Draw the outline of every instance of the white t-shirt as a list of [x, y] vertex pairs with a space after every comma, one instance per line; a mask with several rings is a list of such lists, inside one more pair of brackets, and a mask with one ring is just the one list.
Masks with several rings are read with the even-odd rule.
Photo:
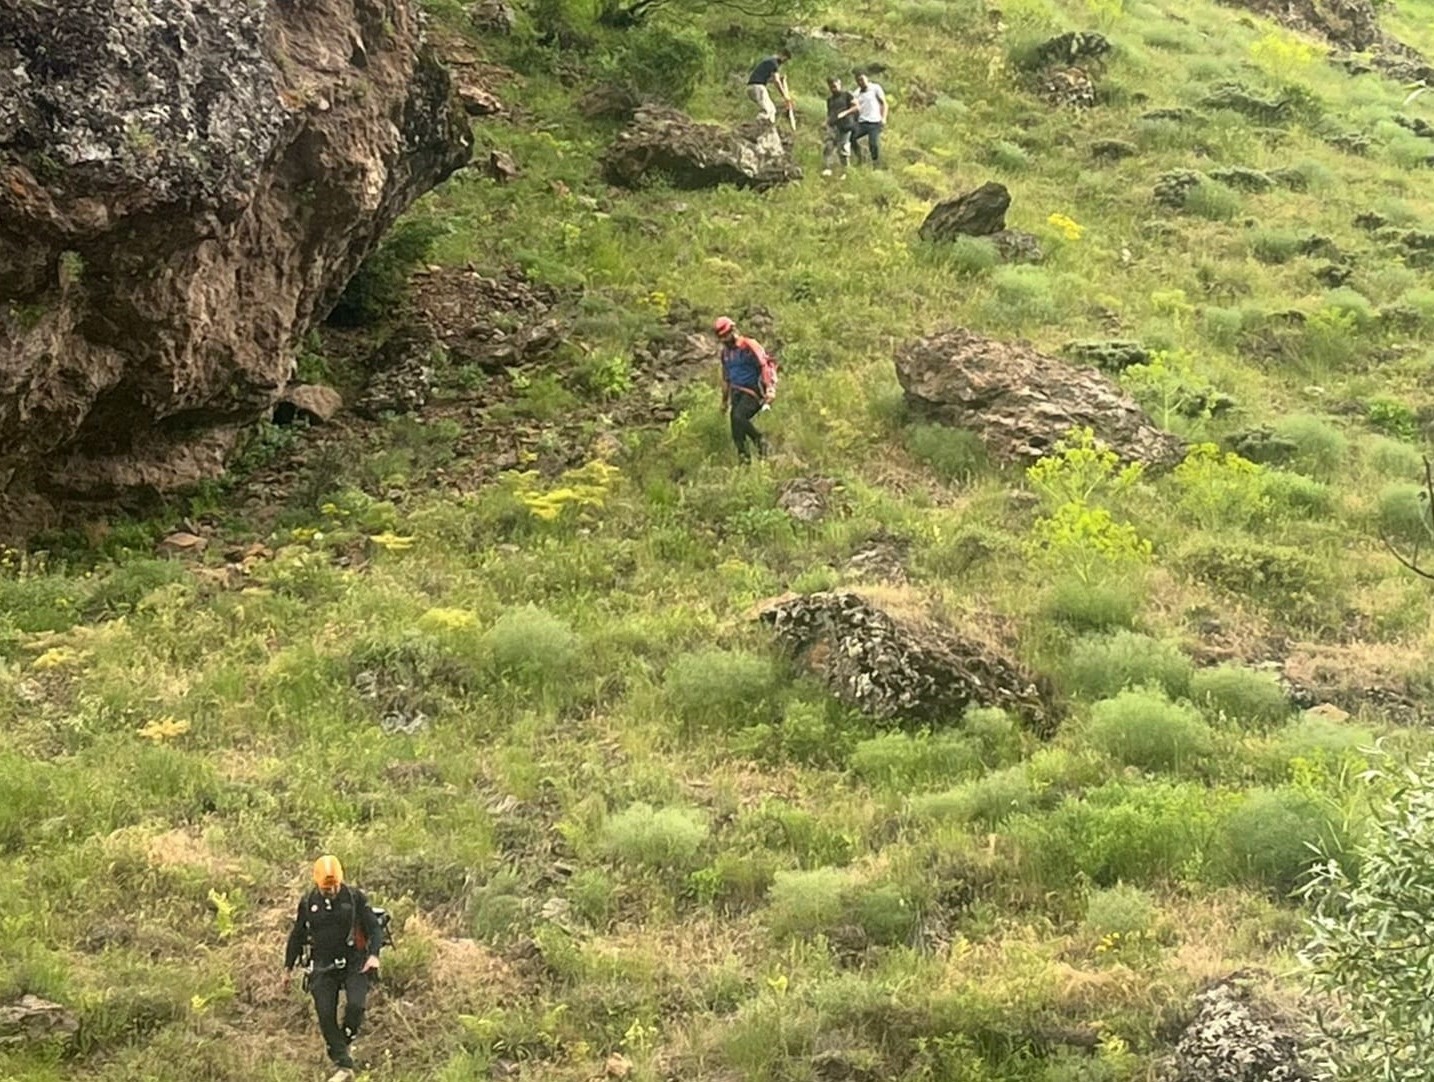
[[858, 119], [863, 122], [883, 122], [882, 105], [886, 102], [882, 87], [877, 83], [868, 81], [866, 89], [857, 89], [855, 93], [855, 99], [859, 108]]

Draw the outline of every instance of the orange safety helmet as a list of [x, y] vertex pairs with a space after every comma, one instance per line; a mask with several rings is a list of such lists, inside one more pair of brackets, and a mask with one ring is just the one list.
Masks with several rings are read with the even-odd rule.
[[716, 319], [713, 326], [713, 330], [718, 337], [724, 337], [735, 329], [735, 324], [729, 317], [721, 316]]
[[313, 864], [313, 879], [316, 886], [323, 892], [336, 891], [343, 883], [343, 869], [338, 859], [332, 855], [324, 855]]

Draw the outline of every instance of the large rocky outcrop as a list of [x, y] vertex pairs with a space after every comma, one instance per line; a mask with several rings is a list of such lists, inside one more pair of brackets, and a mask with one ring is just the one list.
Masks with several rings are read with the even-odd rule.
[[34, 0], [0, 5], [0, 498], [35, 486], [51, 493], [89, 495], [171, 487], [218, 473], [239, 429], [270, 410], [290, 377], [295, 343], [329, 308], [376, 240], [410, 201], [468, 160], [472, 137], [453, 102], [448, 76], [422, 45], [419, 14], [409, 0]]
[[936, 242], [950, 241], [960, 236], [984, 237], [990, 241], [1003, 262], [1041, 262], [1044, 255], [1037, 238], [1032, 234], [1006, 228], [1005, 215], [1011, 204], [1009, 192], [1000, 182], [988, 181], [979, 188], [939, 203], [928, 213], [919, 230], [919, 235], [926, 240]]
[[1088, 427], [1123, 459], [1159, 467], [1175, 464], [1184, 454], [1179, 438], [1153, 426], [1139, 406], [1108, 378], [1093, 368], [1072, 365], [1039, 352], [1025, 342], [1001, 342], [961, 328], [909, 342], [898, 351], [895, 368], [909, 407], [917, 415], [976, 432], [994, 458], [1009, 462], [1031, 462], [1051, 452], [1055, 442], [1074, 428]]
[[1221, 0], [1230, 6], [1245, 8], [1294, 29], [1321, 36], [1337, 47], [1358, 52], [1366, 50], [1381, 42], [1383, 38], [1374, 4], [1369, 0]]
[[784, 645], [827, 683], [837, 696], [876, 719], [954, 724], [969, 706], [998, 706], [1020, 716], [1038, 732], [1050, 733], [1059, 719], [1051, 691], [1040, 679], [992, 644], [920, 617], [892, 614], [853, 592], [829, 592], [779, 598], [759, 609], [758, 619], [771, 626]]
[[633, 189], [651, 180], [662, 180], [677, 188], [698, 189], [730, 184], [738, 187], [764, 189], [802, 177], [777, 126], [756, 120], [735, 129], [696, 122], [677, 109], [651, 104], [638, 107], [631, 123], [617, 137], [603, 159], [604, 178], [611, 184]]
[[1169, 1082], [1307, 1082], [1315, 1076], [1301, 1059], [1302, 1040], [1293, 1023], [1256, 998], [1238, 974], [1204, 989], [1196, 998], [1196, 1015], [1181, 1036], [1163, 1076]]

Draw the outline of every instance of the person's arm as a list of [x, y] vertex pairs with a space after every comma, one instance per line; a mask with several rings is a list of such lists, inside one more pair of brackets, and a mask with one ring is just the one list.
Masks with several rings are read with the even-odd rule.
[[838, 113], [837, 118], [842, 119], [859, 113], [860, 108], [853, 98], [849, 107]]
[[758, 362], [764, 402], [771, 402], [773, 395], [773, 367], [770, 357], [765, 350], [759, 343], [753, 341], [749, 344]]
[[383, 944], [383, 930], [368, 900], [362, 891], [355, 890], [355, 903], [357, 910], [357, 919], [361, 922], [367, 941], [366, 951], [368, 956], [363, 966], [363, 973], [378, 969], [380, 964], [380, 950]]
[[887, 100], [883, 89], [877, 86], [877, 96], [880, 104], [881, 114], [881, 122], [884, 126], [887, 120], [888, 108]]
[[791, 97], [785, 75], [779, 70], [774, 75], [774, 81], [785, 102], [791, 104]]
[[298, 962], [303, 950], [305, 937], [304, 920], [304, 900], [302, 897], [298, 903], [295, 919], [286, 944], [284, 968], [289, 971]]

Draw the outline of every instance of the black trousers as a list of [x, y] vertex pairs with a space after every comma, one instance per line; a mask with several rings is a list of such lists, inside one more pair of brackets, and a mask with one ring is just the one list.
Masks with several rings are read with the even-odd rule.
[[[370, 976], [361, 972], [362, 962], [350, 962], [345, 968], [315, 972], [310, 978], [310, 991], [313, 998], [320, 1028], [330, 1058], [336, 1061], [347, 1053], [348, 1046], [358, 1032], [364, 1016]], [[342, 1024], [338, 1020], [338, 999], [341, 988], [344, 992], [346, 1001]]]
[[756, 448], [759, 455], [765, 454], [765, 440], [751, 421], [761, 410], [763, 404], [762, 399], [734, 388], [731, 393], [730, 410], [731, 433], [740, 461], [750, 463], [751, 456], [747, 444], [752, 443]]

